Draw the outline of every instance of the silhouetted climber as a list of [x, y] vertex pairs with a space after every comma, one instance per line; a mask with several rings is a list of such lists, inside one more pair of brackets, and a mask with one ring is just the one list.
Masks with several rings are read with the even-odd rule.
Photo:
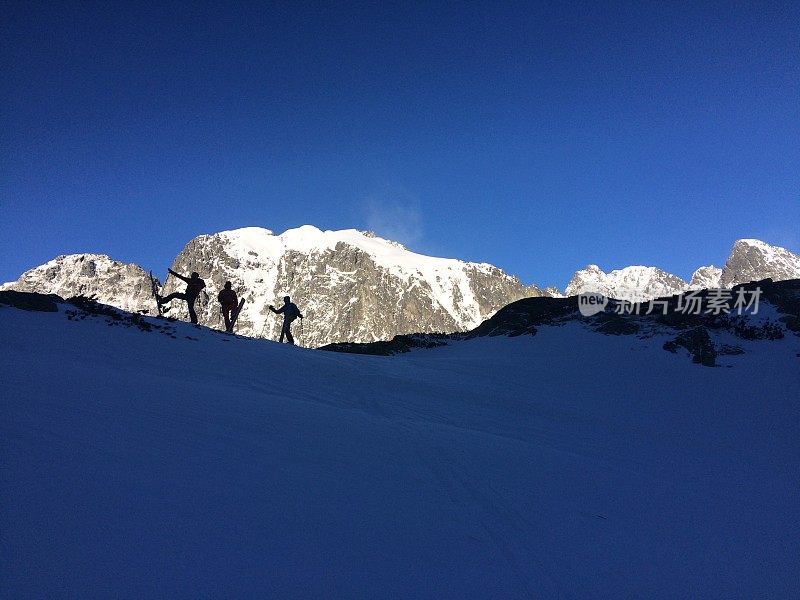
[[164, 297], [157, 296], [157, 300], [159, 304], [165, 304], [174, 299], [186, 300], [191, 322], [196, 325], [199, 322], [194, 308], [194, 304], [201, 291], [205, 288], [205, 282], [199, 276], [198, 272], [193, 272], [189, 279], [169, 269], [169, 273], [182, 280], [187, 283], [187, 287], [185, 293], [176, 292]]
[[290, 301], [290, 297], [286, 295], [283, 299], [285, 304], [280, 308], [276, 310], [272, 305], [269, 305], [269, 309], [276, 314], [283, 314], [283, 323], [280, 335], [279, 342], [282, 343], [285, 335], [289, 344], [294, 344], [294, 339], [290, 330], [291, 323], [298, 317], [303, 320], [303, 316], [296, 305]]
[[232, 328], [231, 322], [232, 316], [237, 309], [238, 305], [238, 300], [236, 292], [232, 289], [232, 285], [230, 281], [227, 281], [224, 286], [223, 290], [218, 293], [218, 300], [221, 304], [221, 309], [225, 322], [226, 331], [231, 332]]

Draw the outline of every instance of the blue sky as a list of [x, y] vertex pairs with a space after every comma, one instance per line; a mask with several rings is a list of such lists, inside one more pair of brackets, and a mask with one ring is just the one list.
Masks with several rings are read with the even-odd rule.
[[593, 262], [608, 270], [632, 264], [656, 265], [685, 278], [700, 264], [722, 264], [735, 238], [754, 237], [800, 252], [800, 5], [796, 2], [545, 3], [529, 2], [246, 3], [94, 2], [2, 2], [0, 99], [0, 280], [7, 281], [59, 254], [98, 251], [161, 273], [194, 235], [258, 224], [278, 232], [307, 223], [326, 229], [368, 228], [424, 253], [493, 263], [531, 283], [564, 286], [575, 270]]

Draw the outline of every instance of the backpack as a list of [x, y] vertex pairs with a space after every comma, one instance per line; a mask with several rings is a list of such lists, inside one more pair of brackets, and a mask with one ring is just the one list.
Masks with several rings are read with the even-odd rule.
[[299, 316], [300, 312], [296, 305], [294, 303], [290, 303], [284, 308], [284, 313], [288, 321], [291, 322], [295, 320]]

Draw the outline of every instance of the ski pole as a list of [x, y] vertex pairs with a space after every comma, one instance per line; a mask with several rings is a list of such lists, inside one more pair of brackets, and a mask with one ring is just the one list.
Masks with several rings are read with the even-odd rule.
[[263, 339], [264, 339], [264, 332], [266, 328], [268, 321], [268, 316], [269, 315], [265, 316], [264, 324], [263, 324], [261, 332], [259, 337]]

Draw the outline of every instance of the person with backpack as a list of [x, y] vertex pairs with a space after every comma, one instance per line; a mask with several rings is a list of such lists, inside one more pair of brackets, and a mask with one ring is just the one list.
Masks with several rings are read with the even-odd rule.
[[276, 309], [270, 304], [268, 308], [273, 312], [277, 314], [283, 314], [283, 323], [279, 339], [279, 343], [283, 343], [284, 336], [285, 336], [289, 344], [294, 344], [294, 339], [290, 331], [291, 323], [297, 318], [303, 319], [304, 318], [295, 304], [291, 302], [289, 296], [285, 296], [283, 299], [285, 304], [280, 308]]
[[224, 318], [226, 330], [228, 333], [232, 332], [232, 318], [238, 307], [238, 298], [236, 292], [232, 289], [232, 285], [230, 281], [226, 281], [223, 290], [218, 293], [218, 300], [221, 305], [221, 310]]
[[168, 268], [169, 273], [187, 283], [187, 287], [185, 293], [175, 292], [163, 298], [157, 294], [156, 298], [159, 305], [168, 303], [174, 299], [186, 300], [190, 319], [193, 324], [198, 324], [198, 319], [194, 307], [195, 302], [202, 290], [206, 287], [204, 280], [200, 278], [198, 272], [192, 272], [190, 278], [185, 277]]

